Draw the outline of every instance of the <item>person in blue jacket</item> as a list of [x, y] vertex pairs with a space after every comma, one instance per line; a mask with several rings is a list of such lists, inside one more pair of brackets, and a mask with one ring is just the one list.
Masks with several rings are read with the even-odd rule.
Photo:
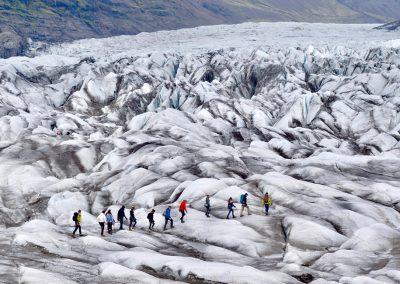
[[228, 201], [228, 211], [229, 209], [227, 217], [228, 220], [231, 213], [232, 215], [232, 217], [235, 218], [234, 213], [234, 208], [236, 208], [235, 204], [234, 206], [233, 198], [231, 196]]
[[109, 234], [112, 234], [113, 230], [113, 226], [115, 222], [115, 221], [112, 214], [111, 210], [108, 210], [106, 214], [107, 230]]
[[165, 218], [165, 221], [164, 230], [166, 230], [168, 222], [170, 222], [171, 229], [172, 228], [174, 228], [173, 223], [173, 219], [171, 217], [171, 208], [169, 205], [164, 212], [163, 214]]

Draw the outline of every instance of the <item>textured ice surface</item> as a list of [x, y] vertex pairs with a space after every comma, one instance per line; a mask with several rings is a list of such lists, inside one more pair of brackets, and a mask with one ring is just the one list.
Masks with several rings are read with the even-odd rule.
[[[230, 25], [105, 39], [85, 40], [50, 48], [33, 58], [19, 57], [0, 61], [0, 279], [6, 283], [163, 283], [176, 281], [198, 283], [295, 283], [313, 280], [318, 283], [400, 283], [400, 157], [400, 64], [399, 33], [371, 30], [371, 25], [340, 25], [283, 23]], [[110, 207], [114, 215], [122, 204], [136, 207], [137, 227], [132, 231], [123, 231], [101, 238], [95, 216], [102, 210]], [[173, 209], [172, 217], [178, 222], [177, 206], [185, 198], [189, 204], [187, 221], [183, 224], [176, 222], [176, 228], [162, 233], [163, 211], [170, 204]], [[250, 216], [226, 220], [226, 201], [231, 196], [237, 204], [241, 193], [249, 193]], [[84, 238], [72, 238], [72, 212], [82, 209]], [[264, 216], [259, 196], [268, 191], [273, 200], [270, 216]], [[155, 207], [156, 232], [147, 231], [147, 211]], [[203, 214], [206, 193], [211, 197], [212, 217], [208, 219]]]

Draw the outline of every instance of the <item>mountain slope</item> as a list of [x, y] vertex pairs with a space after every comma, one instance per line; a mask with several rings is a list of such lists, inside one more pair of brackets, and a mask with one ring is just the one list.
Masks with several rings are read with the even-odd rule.
[[0, 24], [10, 26], [26, 37], [30, 37], [36, 40], [53, 41], [67, 41], [77, 39], [93, 37], [104, 37], [125, 34], [136, 34], [143, 31], [154, 31], [164, 29], [172, 29], [226, 23], [238, 23], [248, 21], [296, 21], [353, 23], [360, 22], [385, 22], [395, 20], [400, 17], [400, 2], [396, 0], [369, 1], [352, 0], [187, 0], [183, 1], [177, 0], [165, 1], [155, 0], [151, 1], [135, 0], [79, 0], [20, 0], [10, 1], [0, 0]]
[[366, 18], [371, 18], [376, 20], [380, 22], [389, 22], [393, 20], [396, 20], [400, 18], [400, 0], [387, 0], [383, 1], [369, 0], [365, 0], [361, 1], [357, 0], [337, 0], [341, 3], [356, 12], [362, 14], [366, 16]]

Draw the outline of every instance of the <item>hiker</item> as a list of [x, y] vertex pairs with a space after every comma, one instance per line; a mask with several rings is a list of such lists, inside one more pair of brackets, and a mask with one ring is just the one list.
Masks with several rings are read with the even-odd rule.
[[236, 206], [235, 206], [232, 198], [231, 196], [228, 200], [228, 211], [229, 209], [227, 217], [228, 220], [231, 213], [232, 215], [232, 217], [235, 218], [234, 213], [234, 208], [236, 208]]
[[82, 218], [81, 211], [82, 210], [78, 210], [78, 212], [74, 212], [73, 218], [72, 218], [74, 222], [75, 226], [75, 228], [73, 232], [73, 236], [75, 236], [75, 234], [79, 229], [79, 235], [82, 236], [81, 225]]
[[104, 210], [98, 215], [97, 220], [101, 228], [101, 236], [104, 236], [104, 230], [106, 221], [106, 217], [105, 215], [106, 211]]
[[130, 231], [136, 226], [137, 220], [135, 217], [134, 213], [135, 207], [132, 207], [130, 210], [130, 216], [129, 221], [130, 219], [129, 228]]
[[187, 213], [187, 201], [185, 200], [183, 200], [180, 205], [179, 207], [179, 211], [181, 214], [181, 219], [180, 217], [181, 223], [182, 223], [186, 222], [184, 221], [184, 217]]
[[248, 215], [251, 215], [247, 202], [247, 199], [248, 193], [247, 193], [240, 195], [240, 200], [241, 206], [240, 217], [244, 216], [243, 215], [244, 209], [248, 210], [247, 211]]
[[154, 215], [155, 211], [153, 208], [150, 212], [149, 214], [148, 212], [147, 218], [149, 221], [149, 229], [152, 230], [154, 229], [155, 222], [154, 219]]
[[119, 210], [117, 216], [118, 221], [120, 222], [120, 226], [119, 230], [123, 230], [123, 224], [124, 218], [127, 219], [126, 215], [125, 214], [125, 206], [123, 205]]
[[266, 216], [267, 215], [269, 215], [269, 207], [272, 205], [272, 201], [270, 197], [268, 192], [266, 192], [262, 198], [262, 204], [264, 207]]
[[112, 214], [111, 210], [108, 210], [106, 214], [107, 230], [110, 235], [112, 234], [113, 230], [113, 225], [115, 222], [115, 221]]
[[164, 212], [163, 215], [165, 218], [165, 222], [164, 229], [165, 231], [168, 223], [169, 221], [170, 223], [171, 229], [174, 228], [173, 223], [173, 219], [171, 217], [171, 208], [169, 205]]
[[210, 218], [211, 205], [210, 204], [210, 196], [207, 194], [205, 201], [205, 205], [206, 211], [205, 213], [206, 217]]

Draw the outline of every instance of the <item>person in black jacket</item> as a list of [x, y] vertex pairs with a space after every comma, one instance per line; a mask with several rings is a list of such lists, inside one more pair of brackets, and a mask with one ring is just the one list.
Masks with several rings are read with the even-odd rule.
[[118, 229], [123, 230], [123, 224], [124, 218], [127, 219], [127, 218], [125, 214], [125, 206], [122, 206], [119, 210], [117, 216], [118, 220], [120, 223], [120, 228]]
[[147, 218], [149, 221], [149, 229], [152, 230], [154, 229], [155, 222], [154, 219], [154, 215], [155, 211], [153, 208], [149, 214], [148, 212]]
[[132, 230], [135, 226], [137, 222], [137, 218], [136, 220], [134, 213], [135, 207], [132, 207], [130, 210], [130, 216], [129, 220], [130, 220], [129, 226], [129, 230]]
[[205, 213], [206, 217], [210, 218], [211, 207], [210, 200], [210, 196], [208, 194], [206, 195], [205, 204], [206, 211]]

